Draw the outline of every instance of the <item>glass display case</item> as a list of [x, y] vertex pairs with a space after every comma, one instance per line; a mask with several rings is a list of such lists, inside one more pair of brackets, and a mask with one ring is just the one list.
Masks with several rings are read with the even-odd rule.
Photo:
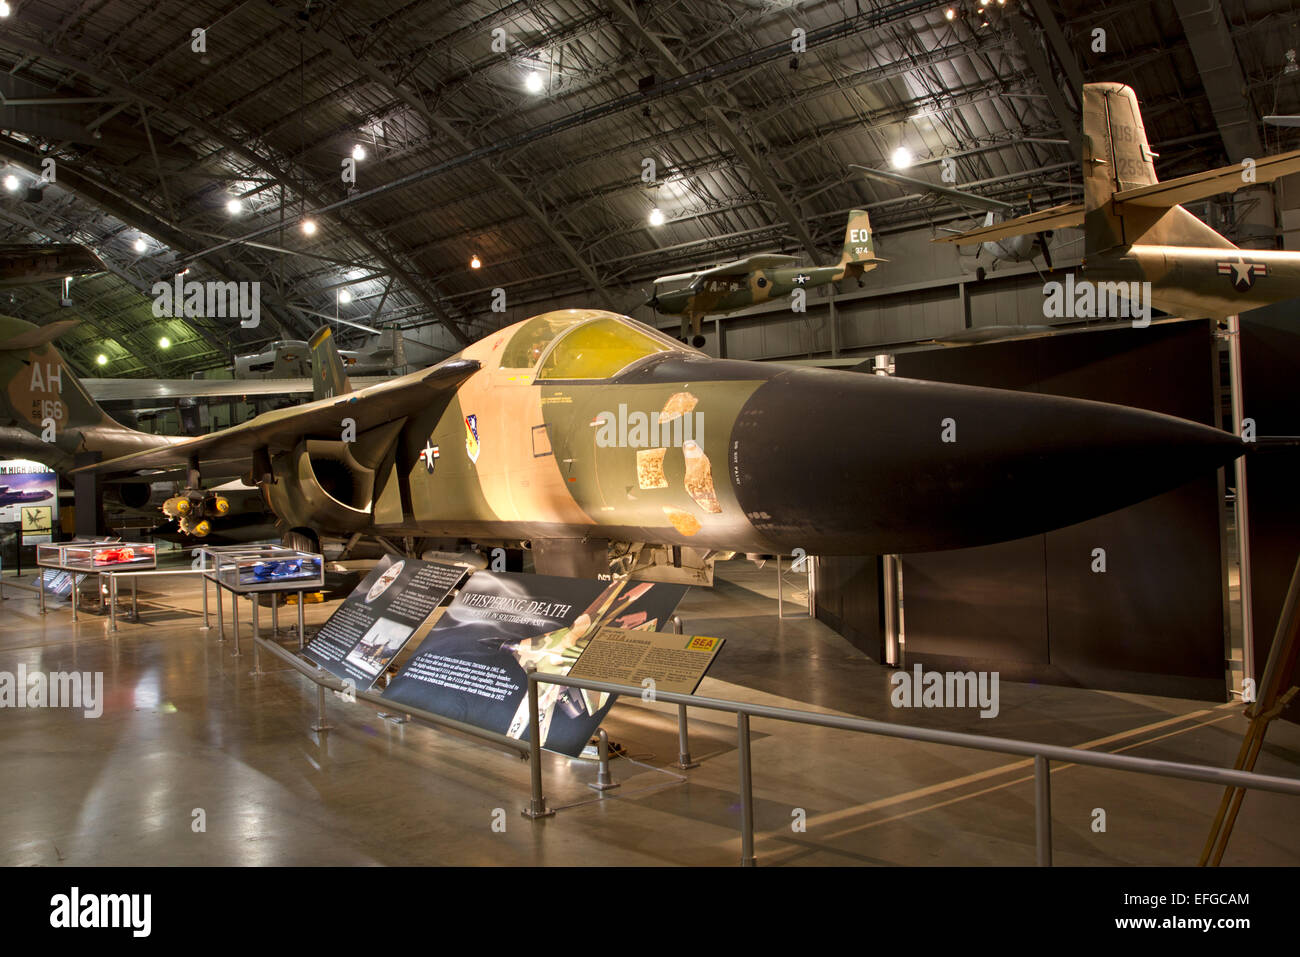
[[228, 546], [204, 547], [201, 551], [205, 575], [220, 586], [239, 592], [288, 590], [295, 591], [321, 588], [324, 584], [324, 562], [323, 555], [303, 552], [277, 545], [236, 545]]
[[148, 543], [132, 543], [116, 541], [100, 541], [74, 542], [37, 546], [37, 564], [44, 567], [91, 572], [111, 572], [128, 568], [132, 570], [151, 569], [156, 566], [156, 546]]

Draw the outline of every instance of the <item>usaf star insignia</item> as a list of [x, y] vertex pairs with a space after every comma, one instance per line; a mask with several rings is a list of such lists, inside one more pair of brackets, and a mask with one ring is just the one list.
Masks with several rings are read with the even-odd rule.
[[426, 441], [426, 447], [420, 452], [419, 457], [424, 463], [428, 473], [432, 474], [437, 460], [440, 456], [439, 446], [433, 445], [430, 441]]
[[1242, 261], [1224, 261], [1216, 263], [1218, 274], [1231, 276], [1231, 281], [1235, 289], [1240, 292], [1248, 291], [1253, 287], [1255, 276], [1267, 276], [1267, 265], [1263, 263], [1254, 263]]
[[794, 283], [801, 286], [810, 281], [811, 277], [808, 275], [800, 273], [795, 275], [793, 278]]

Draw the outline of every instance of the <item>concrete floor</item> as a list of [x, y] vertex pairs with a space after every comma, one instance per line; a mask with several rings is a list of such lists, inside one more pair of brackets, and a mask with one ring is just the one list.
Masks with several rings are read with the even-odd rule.
[[[622, 700], [605, 725], [632, 758], [612, 763], [618, 789], [599, 795], [585, 786], [596, 779], [592, 763], [544, 755], [546, 795], [557, 816], [533, 823], [519, 815], [529, 798], [529, 765], [474, 741], [411, 724], [392, 724], [366, 705], [329, 698], [330, 732], [315, 734], [316, 686], [289, 669], [250, 675], [248, 605], [242, 604], [244, 657], [200, 627], [198, 584], [181, 577], [155, 580], [142, 595], [142, 619], [111, 636], [106, 619], [88, 613], [74, 626], [66, 603], [41, 617], [34, 597], [8, 589], [0, 613], [0, 669], [103, 671], [106, 702], [102, 718], [51, 708], [1, 710], [0, 865], [271, 864], [733, 865], [740, 859], [734, 719], [697, 711], [691, 721], [692, 750], [701, 767], [677, 773], [675, 709]], [[1032, 765], [1011, 757], [756, 719], [752, 722], [759, 865], [1026, 865], [1034, 863]], [[816, 620], [775, 618], [775, 571], [735, 561], [722, 566], [716, 588], [692, 590], [679, 609], [690, 632], [729, 639], [699, 694], [1230, 767], [1246, 727], [1239, 706], [1003, 682], [999, 717], [982, 721], [973, 710], [896, 710], [889, 704], [889, 674]], [[1221, 793], [1214, 786], [1062, 765], [1051, 774], [1056, 864], [1194, 864]], [[1256, 792], [1247, 797], [1224, 864], [1294, 865], [1300, 862], [1296, 799]], [[1276, 722], [1257, 767], [1260, 772], [1300, 778], [1300, 727]], [[307, 627], [323, 622], [336, 603], [307, 605]], [[1107, 814], [1104, 834], [1090, 829], [1097, 807]], [[791, 829], [799, 808], [806, 818], [806, 832]]]

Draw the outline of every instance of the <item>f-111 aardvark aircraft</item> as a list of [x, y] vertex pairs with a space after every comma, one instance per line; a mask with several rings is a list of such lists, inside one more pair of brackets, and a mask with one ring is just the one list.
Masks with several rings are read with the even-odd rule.
[[[644, 578], [711, 571], [711, 558], [736, 553], [870, 554], [965, 547], [1007, 540], [1075, 523], [1173, 488], [1238, 456], [1245, 446], [1232, 434], [1165, 415], [1083, 400], [750, 361], [713, 359], [629, 318], [604, 311], [569, 309], [542, 314], [491, 334], [435, 366], [353, 392], [325, 328], [312, 338], [316, 401], [266, 413], [225, 430], [122, 456], [88, 467], [115, 474], [184, 464], [197, 495], [205, 461], [243, 457], [288, 534], [306, 537], [355, 534], [406, 542], [408, 551], [530, 544], [540, 573], [582, 575], [633, 573]], [[27, 380], [11, 384], [10, 396], [25, 407], [55, 397]]]

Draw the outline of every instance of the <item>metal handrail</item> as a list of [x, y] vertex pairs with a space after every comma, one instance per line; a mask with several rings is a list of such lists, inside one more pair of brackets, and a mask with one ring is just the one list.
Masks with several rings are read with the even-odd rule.
[[432, 724], [483, 740], [513, 752], [526, 761], [529, 757], [529, 746], [527, 742], [412, 706], [399, 703], [372, 692], [355, 688], [324, 669], [311, 665], [273, 641], [255, 636], [255, 643], [316, 683], [318, 687], [318, 721], [321, 728], [326, 727], [324, 719], [324, 688], [342, 693], [349, 700], [353, 698], [383, 707], [386, 711], [404, 714]]
[[[1091, 751], [1079, 748], [903, 725], [862, 718], [847, 717], [656, 690], [653, 700], [737, 714], [742, 810], [742, 866], [753, 866], [752, 760], [750, 753], [749, 717], [756, 717], [1034, 758], [1037, 863], [1047, 867], [1051, 862], [1050, 797], [1050, 760], [1300, 796], [1300, 780], [1207, 766]], [[642, 695], [644, 688], [530, 670], [528, 676], [530, 704], [530, 743], [533, 767], [533, 794], [527, 816], [536, 818], [548, 814], [541, 786], [540, 744], [538, 740], [537, 684], [546, 683], [613, 694]]]

